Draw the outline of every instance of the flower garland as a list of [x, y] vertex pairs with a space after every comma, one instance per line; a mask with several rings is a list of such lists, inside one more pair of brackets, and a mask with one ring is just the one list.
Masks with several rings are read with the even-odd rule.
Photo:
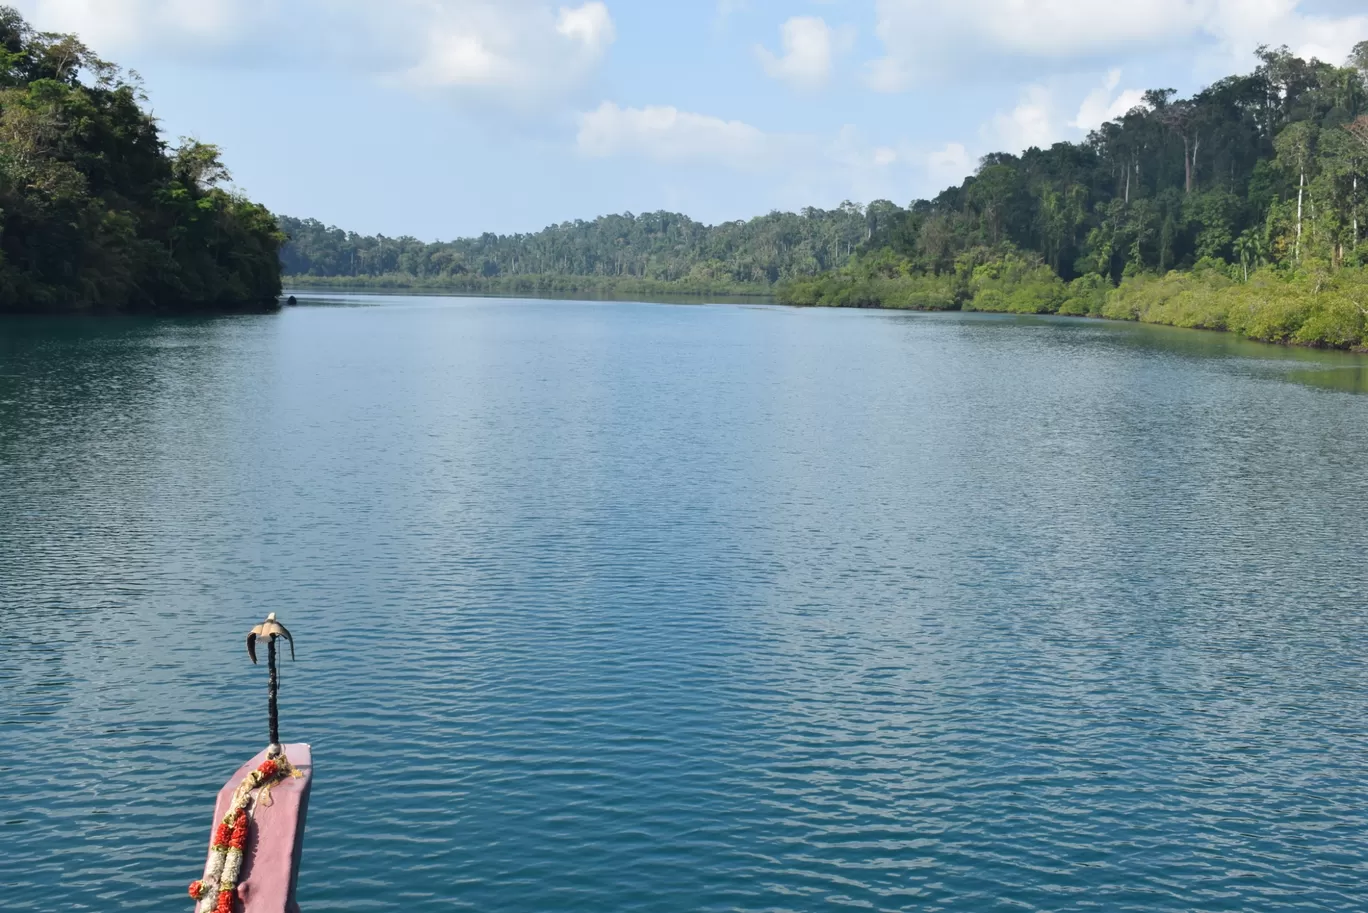
[[203, 878], [190, 883], [189, 894], [196, 902], [196, 913], [233, 913], [233, 903], [248, 839], [252, 793], [259, 788], [257, 803], [269, 807], [271, 788], [287, 777], [301, 777], [301, 773], [282, 755], [277, 759], [268, 759], [246, 776], [236, 789], [226, 814], [216, 826]]

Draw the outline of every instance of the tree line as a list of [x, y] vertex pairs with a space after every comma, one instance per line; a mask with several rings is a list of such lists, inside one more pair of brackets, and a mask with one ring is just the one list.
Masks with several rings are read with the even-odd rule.
[[812, 209], [708, 227], [675, 213], [626, 214], [560, 224], [532, 234], [495, 235], [431, 244], [408, 238], [364, 237], [312, 221], [280, 220], [290, 239], [282, 254], [287, 274], [338, 283], [441, 286], [493, 291], [653, 289], [690, 291], [768, 291], [793, 304], [1006, 310], [1116, 316], [1235, 330], [1260, 338], [1341, 346], [1364, 346], [1364, 271], [1368, 266], [1368, 42], [1362, 42], [1343, 66], [1297, 57], [1285, 48], [1259, 48], [1252, 73], [1228, 77], [1184, 99], [1171, 89], [1151, 89], [1141, 105], [1090, 133], [1085, 141], [984, 156], [975, 174], [931, 199]]
[[216, 147], [188, 139], [172, 150], [161, 138], [135, 77], [99, 58], [74, 36], [34, 31], [14, 8], [0, 5], [0, 312], [175, 311], [273, 306], [280, 292], [280, 246], [284, 239], [268, 210], [219, 187], [229, 178]]
[[870, 239], [871, 226], [864, 208], [848, 202], [833, 210], [809, 208], [799, 213], [774, 212], [754, 219], [707, 226], [681, 214], [666, 212], [613, 215], [558, 224], [534, 233], [483, 236], [428, 244], [411, 237], [362, 236], [311, 220], [281, 218], [281, 227], [290, 238], [281, 255], [287, 275], [368, 279], [385, 276], [408, 277], [420, 284], [511, 284], [511, 277], [597, 277], [605, 288], [624, 280], [676, 284], [680, 287], [729, 287], [764, 290], [782, 280], [841, 267]]

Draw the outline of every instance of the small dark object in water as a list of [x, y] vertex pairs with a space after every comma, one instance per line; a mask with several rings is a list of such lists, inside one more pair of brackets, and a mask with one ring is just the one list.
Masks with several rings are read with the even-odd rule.
[[294, 306], [298, 304], [298, 302], [295, 296], [291, 295], [287, 300], [287, 305]]

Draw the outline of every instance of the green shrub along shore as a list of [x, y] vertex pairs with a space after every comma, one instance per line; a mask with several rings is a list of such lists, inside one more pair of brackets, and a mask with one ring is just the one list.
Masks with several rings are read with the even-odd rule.
[[884, 260], [864, 260], [839, 273], [783, 283], [775, 292], [781, 303], [803, 306], [866, 307], [925, 310], [955, 310], [1092, 317], [1232, 332], [1261, 342], [1368, 351], [1368, 270], [1360, 268], [1329, 269], [1328, 265], [1286, 273], [1267, 266], [1247, 275], [1232, 276], [1230, 267], [1218, 260], [1201, 261], [1189, 270], [1127, 276], [1115, 287], [1109, 279], [1093, 273], [1065, 282], [1043, 262], [1015, 251], [975, 260], [964, 257], [955, 271], [942, 274], [900, 272]]

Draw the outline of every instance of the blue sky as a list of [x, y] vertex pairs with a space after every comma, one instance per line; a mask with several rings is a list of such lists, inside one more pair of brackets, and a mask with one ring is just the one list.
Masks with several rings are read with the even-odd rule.
[[1083, 137], [1089, 128], [1131, 106], [1144, 88], [1163, 86], [1189, 92], [1225, 74], [1250, 69], [1257, 44], [1280, 44], [1339, 63], [1368, 32], [1368, 6], [1359, 0], [565, 0], [10, 0], [40, 28], [77, 32], [100, 54], [139, 72], [168, 139], [188, 135], [221, 145], [239, 188], [279, 213], [314, 218], [359, 231], [442, 239], [481, 233], [527, 231], [560, 221], [622, 211], [680, 210], [709, 223], [770, 211], [885, 198], [904, 204], [964, 178], [984, 152]]

